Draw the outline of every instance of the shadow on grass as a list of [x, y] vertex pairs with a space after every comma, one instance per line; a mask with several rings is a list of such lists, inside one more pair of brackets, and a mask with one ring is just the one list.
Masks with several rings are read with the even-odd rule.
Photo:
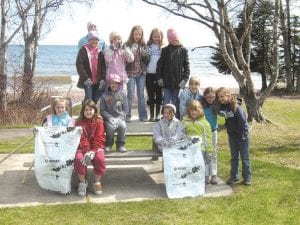
[[290, 153], [298, 151], [300, 151], [300, 144], [298, 143], [294, 143], [290, 144], [285, 144], [277, 146], [275, 146], [264, 148], [258, 148], [257, 150], [261, 152], [275, 153]]

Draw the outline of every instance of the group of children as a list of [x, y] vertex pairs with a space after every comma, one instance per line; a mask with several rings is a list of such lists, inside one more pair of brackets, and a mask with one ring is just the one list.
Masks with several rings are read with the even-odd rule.
[[[249, 154], [249, 128], [245, 114], [238, 102], [235, 96], [231, 94], [229, 89], [222, 87], [215, 91], [210, 86], [204, 90], [203, 96], [200, 101], [192, 98], [188, 99], [187, 107], [182, 120], [176, 119], [176, 107], [172, 104], [165, 104], [162, 108], [162, 118], [153, 126], [153, 138], [160, 151], [165, 147], [169, 147], [187, 136], [200, 136], [202, 140], [202, 145], [201, 147], [205, 164], [205, 180], [206, 184], [217, 184], [217, 131], [218, 127], [217, 118], [217, 114], [224, 117], [228, 135], [231, 157], [231, 166], [230, 177], [226, 184], [231, 185], [239, 181], [239, 159], [241, 156], [242, 164], [242, 171], [243, 183], [246, 185], [251, 185], [251, 170]], [[53, 114], [47, 116], [44, 125], [51, 126], [81, 126], [83, 131], [78, 149], [75, 156], [75, 170], [79, 178], [78, 195], [85, 196], [88, 183], [86, 180], [87, 170], [87, 166], [90, 162], [94, 167], [94, 188], [95, 194], [100, 195], [102, 194], [101, 178], [105, 173], [106, 168], [105, 163], [105, 151], [109, 151], [112, 149], [104, 146], [113, 145], [113, 136], [115, 131], [126, 126], [125, 115], [121, 105], [126, 97], [123, 92], [118, 89], [118, 82], [112, 81], [108, 90], [101, 99], [100, 108], [103, 112], [103, 118], [98, 115], [98, 110], [93, 100], [84, 100], [79, 118], [76, 122], [69, 115], [66, 110], [66, 101], [63, 99], [55, 99], [52, 106]], [[125, 147], [125, 129], [120, 129], [124, 131], [118, 133], [116, 142], [117, 148], [120, 152], [126, 151]], [[194, 78], [189, 81], [190, 92], [193, 86]], [[109, 121], [104, 124], [104, 120]], [[105, 104], [109, 102], [114, 104]]]
[[191, 77], [189, 81], [189, 88], [181, 92], [179, 96], [180, 108], [180, 120], [176, 118], [176, 107], [172, 104], [167, 104], [163, 106], [162, 113], [162, 118], [158, 123], [154, 125], [153, 132], [153, 138], [160, 151], [165, 147], [171, 146], [181, 139], [183, 139], [187, 136], [200, 136], [202, 140], [202, 145], [201, 147], [205, 164], [205, 180], [206, 184], [217, 184], [217, 131], [218, 127], [217, 118], [218, 115], [225, 118], [225, 124], [227, 131], [231, 156], [231, 164], [230, 177], [226, 184], [231, 185], [239, 181], [239, 160], [241, 157], [242, 163], [242, 170], [243, 184], [247, 186], [251, 185], [251, 168], [249, 154], [249, 126], [244, 112], [238, 102], [236, 96], [232, 95], [228, 88], [221, 87], [215, 91], [211, 86], [204, 90], [203, 97], [199, 92], [200, 82], [197, 78]]
[[[228, 134], [231, 154], [231, 167], [230, 178], [226, 184], [233, 184], [239, 180], [239, 156], [242, 160], [242, 174], [245, 185], [251, 185], [251, 172], [249, 154], [249, 130], [245, 114], [235, 98], [227, 88], [220, 88], [216, 91], [209, 87], [204, 90], [203, 97], [200, 91], [200, 80], [196, 77], [190, 77], [189, 63], [187, 49], [183, 47], [175, 30], [169, 28], [167, 35], [169, 46], [162, 48], [163, 33], [158, 28], [152, 29], [149, 40], [146, 44], [143, 37], [143, 30], [141, 26], [133, 26], [128, 41], [123, 45], [121, 35], [115, 32], [110, 33], [110, 45], [102, 51], [98, 46], [99, 38], [95, 30], [90, 30], [87, 36], [88, 43], [83, 45], [80, 49], [77, 56], [76, 65], [79, 76], [78, 87], [85, 89], [85, 96], [79, 118], [76, 122], [68, 115], [65, 109], [67, 103], [60, 99], [55, 100], [53, 106], [53, 115], [48, 116], [45, 124], [55, 126], [82, 126], [83, 132], [75, 158], [75, 169], [80, 181], [77, 193], [81, 196], [86, 196], [87, 183], [86, 179], [87, 165], [90, 161], [94, 167], [94, 190], [97, 195], [102, 194], [101, 178], [105, 173], [105, 152], [111, 151], [114, 141], [114, 133], [117, 132], [116, 147], [118, 151], [125, 152], [126, 136], [126, 123], [131, 121], [132, 102], [136, 87], [138, 100], [138, 116], [141, 121], [157, 122], [153, 128], [153, 137], [155, 142], [160, 150], [175, 143], [186, 136], [200, 136], [202, 140], [202, 148], [206, 166], [206, 183], [217, 184], [217, 115], [224, 116]], [[148, 103], [150, 110], [150, 117], [148, 121], [144, 91], [145, 85], [148, 93]], [[100, 117], [96, 105], [100, 98]], [[185, 87], [188, 81], [188, 88]]]
[[[167, 33], [168, 45], [163, 48], [163, 33], [160, 29], [155, 28], [151, 31], [149, 39], [146, 44], [144, 38], [144, 34], [142, 26], [136, 25], [131, 30], [128, 40], [123, 44], [122, 39], [120, 34], [112, 31], [109, 37], [110, 44], [104, 50], [99, 48], [99, 39], [96, 29], [90, 30], [85, 39], [87, 41], [79, 50], [76, 61], [76, 66], [79, 77], [77, 86], [85, 90], [85, 99], [92, 99], [96, 104], [105, 91], [113, 77], [117, 78], [120, 82], [121, 90], [126, 94], [128, 107], [125, 118], [127, 122], [131, 122], [132, 100], [136, 94], [138, 103], [138, 114], [139, 120], [145, 122], [149, 121], [154, 122], [159, 120], [162, 101], [166, 104], [172, 102], [176, 107], [178, 111], [179, 105], [178, 94], [180, 90], [184, 88], [189, 78], [190, 72], [189, 66], [188, 51], [181, 43], [178, 33], [172, 28], [168, 29]], [[149, 104], [150, 118], [148, 118], [144, 93], [146, 87], [148, 98], [147, 104]]]

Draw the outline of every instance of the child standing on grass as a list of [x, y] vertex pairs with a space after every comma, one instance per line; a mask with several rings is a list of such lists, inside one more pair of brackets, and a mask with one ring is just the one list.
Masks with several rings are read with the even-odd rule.
[[114, 133], [117, 132], [116, 146], [118, 151], [122, 152], [126, 152], [125, 143], [126, 145], [126, 138], [125, 134], [126, 130], [126, 113], [128, 108], [127, 103], [127, 98], [124, 92], [120, 90], [121, 88], [121, 81], [117, 75], [115, 76], [111, 76], [108, 82], [109, 86], [103, 95], [100, 100], [100, 104], [101, 114], [103, 116], [105, 123], [106, 139], [105, 148], [105, 152], [110, 152], [114, 141]]
[[174, 105], [170, 104], [167, 104], [162, 107], [162, 119], [154, 125], [153, 130], [153, 138], [155, 143], [158, 147], [158, 150], [161, 152], [164, 147], [168, 147], [173, 145], [174, 144], [179, 140], [185, 137], [184, 128], [184, 127], [180, 120], [179, 120], [175, 117], [176, 111], [176, 109]]
[[62, 98], [55, 98], [53, 102], [51, 107], [53, 112], [53, 114], [48, 115], [44, 121], [43, 124], [43, 126], [71, 126], [69, 127], [75, 126], [75, 120], [71, 117], [70, 116], [66, 110], [66, 100]]
[[[149, 63], [147, 67], [146, 83], [146, 87], [148, 95], [148, 102], [150, 110], [150, 122], [155, 122], [159, 121], [160, 117], [160, 109], [162, 102], [162, 87], [157, 84], [156, 75], [157, 62], [160, 57], [161, 53], [161, 48], [163, 39], [163, 35], [162, 31], [157, 28], [154, 28], [151, 32], [150, 37], [147, 43], [150, 59]], [[155, 112], [155, 117], [154, 114], [154, 110]]]
[[[128, 83], [128, 78], [125, 67], [126, 66], [126, 62], [129, 63], [133, 62], [134, 58], [134, 56], [132, 52], [122, 44], [122, 40], [121, 35], [116, 32], [111, 32], [109, 36], [110, 42], [110, 46], [104, 51], [104, 55], [106, 66], [106, 81], [111, 80], [112, 75], [113, 76], [118, 75], [120, 82], [121, 80], [121, 84], [122, 90], [127, 88], [124, 86]], [[100, 87], [98, 87], [104, 90], [104, 86]]]
[[146, 80], [146, 68], [149, 61], [149, 57], [147, 45], [145, 43], [143, 35], [143, 30], [141, 26], [138, 25], [133, 27], [130, 33], [128, 40], [125, 44], [125, 46], [130, 48], [131, 51], [134, 55], [134, 61], [126, 64], [126, 69], [129, 80], [127, 86], [128, 110], [126, 118], [126, 121], [130, 123], [132, 114], [131, 116], [132, 101], [134, 97], [135, 88], [137, 89], [138, 107], [138, 112], [139, 120], [144, 122], [148, 121], [146, 108], [145, 103], [144, 92]]
[[208, 165], [206, 175], [211, 177], [210, 183], [214, 185], [218, 184], [217, 183], [217, 134], [218, 130], [216, 102], [215, 101], [215, 92], [213, 88], [211, 87], [207, 87], [204, 91], [202, 101], [202, 105], [203, 107], [206, 120], [209, 122], [211, 128], [212, 138], [212, 143], [213, 151], [211, 161]]
[[243, 183], [247, 186], [251, 185], [251, 169], [249, 153], [249, 126], [244, 111], [238, 103], [236, 97], [232, 95], [229, 89], [224, 87], [220, 87], [216, 92], [217, 101], [220, 105], [219, 114], [220, 115], [225, 117], [225, 125], [227, 129], [228, 136], [231, 156], [231, 165], [230, 178], [227, 182], [228, 185], [231, 185], [235, 183], [239, 180], [239, 159], [241, 156], [242, 164], [242, 171]]
[[182, 90], [179, 95], [179, 108], [180, 118], [182, 121], [183, 116], [187, 115], [186, 114], [186, 109], [189, 104], [193, 99], [196, 100], [201, 101], [202, 97], [202, 95], [200, 91], [200, 80], [198, 77], [192, 76], [189, 81], [189, 87]]
[[87, 164], [92, 163], [94, 170], [94, 191], [96, 195], [101, 195], [102, 193], [101, 177], [105, 174], [106, 168], [104, 153], [104, 146], [105, 142], [104, 127], [103, 121], [101, 117], [98, 117], [98, 113], [96, 105], [92, 100], [86, 100], [83, 104], [78, 121], [76, 122], [76, 126], [81, 126], [83, 130], [79, 146], [75, 156], [75, 171], [78, 175], [80, 184], [79, 182], [78, 192], [79, 196], [85, 196], [88, 183], [86, 179], [87, 173]]
[[205, 165], [205, 180], [206, 184], [209, 184], [209, 176], [210, 176], [208, 168], [209, 168], [212, 160], [212, 152], [213, 152], [211, 136], [211, 128], [208, 122], [205, 118], [203, 109], [199, 101], [195, 100], [192, 100], [188, 106], [187, 110], [187, 114], [183, 119], [182, 123], [183, 122], [185, 129], [186, 135], [191, 136], [197, 136], [201, 137], [202, 141], [201, 148], [204, 157]]
[[189, 78], [190, 72], [188, 53], [188, 50], [181, 44], [179, 40], [179, 36], [174, 29], [169, 29], [167, 32], [167, 36], [169, 45], [163, 48], [162, 49], [161, 56], [157, 64], [157, 82], [163, 89], [163, 104], [172, 103], [176, 108], [177, 113], [176, 117], [179, 118], [179, 97], [178, 99], [179, 90], [184, 88]]

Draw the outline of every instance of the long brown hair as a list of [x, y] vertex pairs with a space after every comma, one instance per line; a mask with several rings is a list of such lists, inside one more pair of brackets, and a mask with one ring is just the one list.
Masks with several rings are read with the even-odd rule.
[[144, 39], [144, 34], [143, 29], [140, 25], [136, 25], [132, 27], [129, 37], [126, 43], [128, 45], [131, 47], [133, 45], [134, 41], [134, 32], [137, 30], [141, 30], [142, 34], [141, 39], [138, 44], [141, 46], [145, 46], [146, 45]]
[[159, 33], [161, 37], [161, 38], [159, 45], [160, 49], [163, 44], [163, 32], [158, 28], [153, 28], [150, 34], [149, 39], [147, 42], [147, 45], [150, 46], [153, 42], [153, 37], [152, 37], [154, 33]]
[[85, 100], [82, 105], [81, 112], [80, 110], [80, 115], [78, 119], [80, 121], [81, 121], [85, 118], [84, 113], [86, 106], [87, 106], [94, 109], [94, 114], [93, 119], [97, 119], [98, 118], [102, 119], [103, 118], [98, 115], [98, 110], [94, 101], [90, 99], [87, 100]]
[[[202, 106], [204, 107], [202, 108], [205, 108], [209, 106], [209, 104], [206, 99], [205, 96], [210, 93], [214, 93], [216, 96], [216, 92], [213, 87], [209, 87], [205, 88], [201, 102]], [[213, 101], [211, 105], [213, 113], [216, 114], [217, 114], [219, 107], [219, 105], [217, 101], [217, 96], [214, 101]]]

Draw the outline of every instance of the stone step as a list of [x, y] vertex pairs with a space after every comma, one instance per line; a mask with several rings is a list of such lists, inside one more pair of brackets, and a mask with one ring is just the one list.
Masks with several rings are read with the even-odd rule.
[[151, 150], [128, 150], [128, 151], [123, 153], [115, 151], [107, 152], [105, 154], [105, 158], [131, 158], [148, 157], [155, 157], [157, 158], [163, 156], [159, 153], [156, 153]]

